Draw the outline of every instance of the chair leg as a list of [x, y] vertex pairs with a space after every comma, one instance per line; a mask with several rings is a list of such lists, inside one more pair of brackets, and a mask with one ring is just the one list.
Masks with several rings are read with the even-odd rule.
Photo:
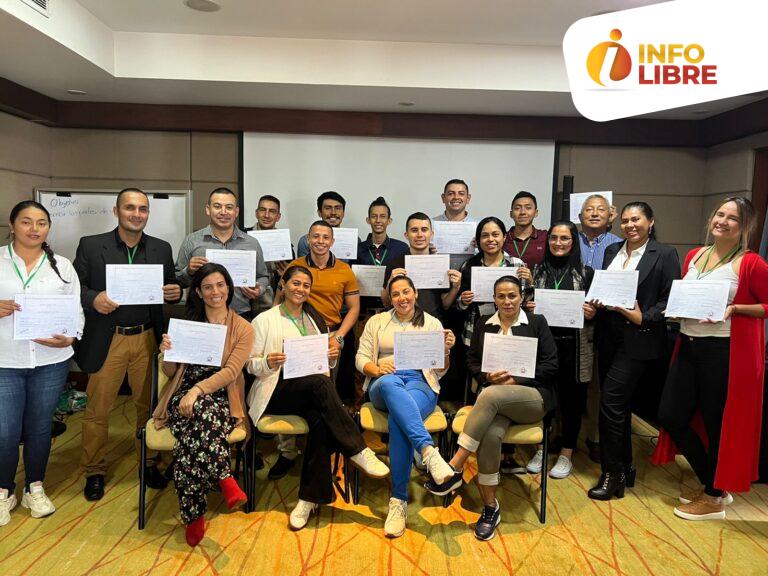
[[548, 475], [548, 460], [549, 452], [548, 448], [549, 440], [549, 427], [548, 423], [545, 423], [543, 429], [543, 453], [541, 487], [540, 516], [539, 514], [540, 523], [544, 524], [546, 521], [547, 485]]
[[233, 475], [236, 479], [240, 477], [242, 461], [243, 461], [243, 453], [242, 449], [243, 443], [239, 443], [235, 444], [235, 467]]
[[142, 428], [139, 432], [140, 448], [139, 481], [139, 502], [138, 529], [142, 531], [145, 527], [145, 523], [146, 519], [145, 514], [146, 478], [145, 480], [146, 470], [146, 428]]
[[246, 514], [254, 511], [255, 507], [256, 488], [255, 463], [257, 443], [255, 432], [246, 444], [245, 449], [245, 481], [247, 501], [245, 507]]

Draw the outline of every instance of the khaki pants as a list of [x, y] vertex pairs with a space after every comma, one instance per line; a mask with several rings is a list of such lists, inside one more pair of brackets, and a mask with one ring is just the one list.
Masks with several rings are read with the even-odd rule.
[[[87, 387], [88, 399], [83, 421], [83, 449], [81, 464], [86, 477], [97, 475], [106, 475], [107, 468], [106, 453], [109, 414], [113, 408], [126, 372], [136, 411], [136, 431], [145, 425], [149, 417], [151, 366], [152, 358], [157, 349], [157, 343], [152, 329], [137, 335], [125, 336], [117, 334], [113, 335], [107, 358], [99, 371], [90, 375]], [[158, 454], [148, 452], [147, 458], [154, 460]], [[141, 443], [136, 439], [137, 455]]]

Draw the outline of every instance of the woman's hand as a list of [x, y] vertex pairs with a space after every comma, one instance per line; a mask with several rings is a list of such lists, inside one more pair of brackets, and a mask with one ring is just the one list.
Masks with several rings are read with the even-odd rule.
[[328, 354], [328, 358], [331, 362], [339, 358], [340, 354], [340, 349], [334, 339], [329, 339]]
[[461, 303], [465, 306], [468, 306], [473, 302], [474, 298], [474, 293], [470, 290], [461, 293], [460, 298]]
[[186, 393], [182, 398], [179, 404], [179, 413], [186, 418], [191, 418], [193, 415], [194, 406], [197, 399], [202, 393], [199, 388], [195, 386]]
[[385, 359], [378, 362], [377, 366], [379, 373], [379, 377], [385, 375], [392, 374], [395, 370], [394, 363], [394, 359]]
[[159, 347], [160, 352], [164, 353], [171, 349], [172, 348], [172, 344], [170, 339], [168, 335], [163, 333], [161, 343]]
[[450, 284], [452, 288], [456, 288], [460, 285], [461, 279], [461, 273], [456, 270], [451, 269], [447, 271]]
[[597, 310], [596, 306], [589, 302], [585, 302], [582, 306], [585, 320], [590, 320], [594, 318], [596, 314]]
[[594, 299], [588, 302], [588, 303], [595, 307], [597, 309], [605, 308], [605, 305], [600, 301], [596, 299]]
[[528, 282], [532, 282], [532, 275], [530, 269], [526, 266], [522, 266], [517, 268], [517, 276], [520, 280], [524, 280]]
[[285, 363], [287, 358], [286, 354], [278, 352], [266, 354], [266, 360], [268, 367], [272, 370], [276, 370]]
[[731, 304], [726, 307], [724, 315], [723, 320], [724, 321], [728, 320], [733, 314], [737, 313], [736, 306], [737, 305]]
[[2, 318], [10, 315], [17, 311], [21, 311], [21, 306], [13, 300], [0, 300], [0, 318]]
[[452, 331], [448, 329], [444, 329], [443, 332], [444, 332], [445, 354], [448, 355], [451, 349], [455, 344], [456, 340], [455, 336]]
[[511, 385], [516, 384], [513, 376], [506, 371], [500, 371], [488, 373], [486, 380], [488, 384], [493, 385]]
[[390, 277], [391, 278], [398, 276], [407, 276], [407, 272], [405, 268], [395, 268], [397, 269], [393, 269], [391, 274]]
[[52, 338], [42, 339], [34, 339], [33, 341], [39, 344], [54, 348], [64, 348], [70, 346], [76, 340], [72, 337], [68, 337], [60, 334], [55, 334]]
[[642, 313], [640, 309], [639, 305], [636, 300], [634, 306], [631, 310], [619, 307], [608, 307], [609, 311], [610, 310], [616, 311], [638, 326], [642, 324]]

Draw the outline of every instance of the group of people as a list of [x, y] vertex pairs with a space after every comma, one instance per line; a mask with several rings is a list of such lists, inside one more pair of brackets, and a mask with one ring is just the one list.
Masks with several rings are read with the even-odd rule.
[[[656, 240], [655, 214], [646, 202], [631, 202], [615, 214], [604, 196], [591, 195], [580, 209], [581, 232], [571, 221], [557, 220], [546, 230], [534, 228], [538, 202], [531, 192], [518, 192], [511, 204], [512, 229], [494, 215], [475, 221], [467, 211], [472, 197], [464, 180], [449, 180], [441, 196], [446, 211], [433, 218], [416, 211], [405, 220], [405, 242], [390, 237], [391, 210], [382, 197], [371, 203], [366, 220], [372, 231], [359, 245], [356, 263], [386, 267], [380, 298], [361, 297], [352, 267], [332, 254], [334, 231], [343, 221], [347, 201], [336, 192], [324, 192], [317, 200], [318, 219], [299, 240], [294, 260], [265, 263], [258, 240], [238, 227], [238, 197], [228, 188], [213, 189], [204, 208], [211, 224], [187, 236], [174, 263], [169, 243], [143, 233], [150, 214], [149, 197], [136, 187], [119, 192], [114, 210], [116, 229], [80, 240], [74, 263], [54, 253], [45, 240], [52, 224], [46, 208], [34, 201], [20, 202], [10, 213], [11, 240], [0, 256], [0, 526], [8, 523], [16, 503], [15, 478], [21, 441], [26, 472], [21, 502], [37, 518], [56, 511], [43, 486], [51, 442], [51, 421], [59, 394], [65, 388], [71, 356], [89, 376], [81, 458], [87, 500], [100, 500], [106, 491], [108, 418], [126, 374], [132, 394], [138, 430], [149, 421], [151, 363], [155, 353], [172, 349], [162, 305], [117, 305], [106, 293], [106, 264], [162, 264], [165, 303], [179, 303], [186, 288], [186, 319], [227, 326], [221, 367], [162, 362], [169, 380], [152, 414], [155, 427], [168, 427], [177, 439], [172, 473], [188, 543], [194, 547], [204, 536], [207, 493], [218, 486], [230, 508], [245, 502], [245, 495], [232, 476], [227, 438], [236, 426], [253, 427], [264, 414], [303, 416], [308, 425], [297, 504], [288, 519], [292, 529], [302, 529], [319, 506], [334, 500], [330, 454], [339, 452], [372, 478], [391, 476], [391, 496], [384, 531], [391, 538], [406, 530], [408, 487], [414, 461], [430, 476], [425, 487], [438, 496], [461, 488], [467, 457], [476, 453], [483, 509], [474, 530], [478, 540], [492, 539], [502, 516], [496, 494], [501, 471], [519, 467], [538, 474], [544, 466], [541, 449], [523, 467], [501, 443], [510, 423], [536, 423], [552, 412], [558, 415], [561, 449], [549, 476], [562, 479], [570, 475], [588, 399], [599, 405], [599, 450], [592, 454], [603, 470], [588, 496], [599, 501], [619, 497], [636, 482], [631, 439], [631, 401], [651, 362], [665, 355], [667, 301], [674, 280], [727, 280], [731, 286], [723, 322], [680, 319], [680, 333], [661, 401], [659, 420], [663, 427], [654, 460], [662, 464], [680, 450], [696, 473], [702, 488], [682, 495], [673, 513], [688, 520], [723, 518], [733, 491], [746, 491], [757, 477], [763, 372], [764, 320], [768, 311], [768, 265], [747, 247], [758, 216], [747, 198], [726, 198], [707, 220], [707, 245], [690, 251], [681, 270], [676, 250]], [[588, 291], [597, 270], [638, 270], [636, 303], [621, 309], [595, 300], [583, 303], [584, 328], [551, 327], [536, 310], [537, 289]], [[34, 340], [13, 340], [13, 315], [21, 310], [14, 296], [21, 294], [80, 294], [81, 309], [78, 333]], [[473, 256], [453, 254], [445, 288], [416, 288], [405, 267], [405, 256], [434, 253], [432, 223], [436, 220], [476, 222]], [[424, 424], [441, 396], [441, 383], [452, 370], [474, 401], [453, 457], [440, 454]], [[523, 336], [537, 340], [535, 373], [527, 377], [481, 370], [488, 334]], [[444, 364], [441, 369], [403, 370], [394, 366], [395, 334], [407, 331], [443, 331]], [[284, 339], [328, 333], [329, 373], [284, 379]], [[388, 415], [388, 465], [369, 449], [350, 412], [356, 401], [355, 372], [361, 373], [363, 395]], [[256, 284], [236, 288], [226, 267], [206, 260], [207, 248], [256, 252]], [[493, 302], [478, 302], [472, 290], [472, 271], [478, 267], [509, 267], [493, 285]], [[294, 437], [278, 437], [278, 456], [268, 475], [278, 479], [294, 466], [298, 451]], [[274, 229], [281, 218], [280, 199], [269, 195], [259, 199], [254, 230]], [[168, 482], [156, 454], [147, 453], [146, 485], [161, 490]], [[354, 330], [365, 323], [358, 341]]]

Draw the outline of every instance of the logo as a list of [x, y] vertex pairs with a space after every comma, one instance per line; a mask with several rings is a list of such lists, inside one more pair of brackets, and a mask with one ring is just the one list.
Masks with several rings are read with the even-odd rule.
[[628, 50], [618, 42], [622, 37], [622, 32], [618, 29], [613, 29], [609, 35], [612, 41], [605, 41], [593, 47], [587, 58], [587, 69], [590, 76], [594, 82], [602, 86], [606, 86], [602, 78], [607, 65], [608, 78], [614, 82], [623, 80], [630, 74], [632, 67], [632, 59]]

